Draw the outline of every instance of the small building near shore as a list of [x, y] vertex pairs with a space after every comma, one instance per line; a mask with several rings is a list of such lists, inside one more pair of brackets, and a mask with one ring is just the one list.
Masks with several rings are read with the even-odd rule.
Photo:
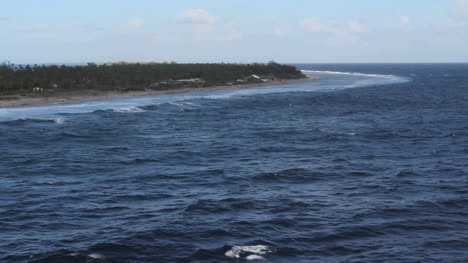
[[148, 87], [151, 89], [164, 89], [171, 88], [184, 87], [188, 87], [199, 88], [204, 86], [205, 85], [205, 81], [203, 79], [199, 78], [192, 78], [188, 79], [181, 79], [175, 80], [169, 79], [169, 80], [151, 83]]
[[184, 83], [196, 83], [201, 84], [206, 82], [200, 78], [190, 78], [188, 79], [181, 79], [175, 80], [175, 82]]
[[250, 76], [246, 78], [246, 81], [250, 83], [258, 83], [265, 82], [262, 78], [257, 75], [250, 75]]
[[179, 79], [174, 81], [174, 83], [181, 85], [184, 87], [200, 87], [204, 86], [205, 82], [205, 81], [200, 78], [191, 78], [189, 79]]

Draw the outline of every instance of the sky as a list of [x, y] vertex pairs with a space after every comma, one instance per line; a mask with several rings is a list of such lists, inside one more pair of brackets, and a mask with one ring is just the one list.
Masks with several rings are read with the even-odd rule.
[[468, 62], [468, 0], [242, 0], [86, 0], [74, 1], [52, 0], [0, 0], [0, 62], [6, 60], [16, 63], [70, 63], [127, 61], [132, 62], [165, 61], [188, 62], [218, 62], [243, 63], [275, 61], [285, 63], [381, 63]]

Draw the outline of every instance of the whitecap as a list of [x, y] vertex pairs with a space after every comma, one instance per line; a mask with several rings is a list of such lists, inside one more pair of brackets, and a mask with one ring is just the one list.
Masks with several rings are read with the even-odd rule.
[[234, 246], [229, 250], [225, 253], [225, 256], [232, 258], [244, 258], [248, 260], [258, 260], [263, 259], [265, 258], [261, 255], [266, 255], [267, 253], [271, 253], [272, 251], [268, 246], [262, 245], [256, 245], [252, 246]]
[[62, 124], [66, 121], [65, 120], [64, 118], [58, 118], [54, 119], [54, 122], [58, 124]]
[[105, 257], [105, 256], [100, 254], [94, 253], [90, 254], [87, 256], [94, 259], [101, 259]]
[[[350, 72], [327, 71], [313, 70], [302, 70], [303, 73], [311, 75], [318, 74], [340, 75], [354, 76], [363, 77], [367, 77], [380, 79], [384, 79], [390, 81], [392, 82], [390, 83], [399, 83], [406, 82], [410, 81], [410, 78], [403, 77], [390, 74], [372, 74], [368, 73]], [[382, 83], [385, 84], [387, 83]]]
[[136, 106], [131, 106], [129, 107], [125, 107], [121, 108], [113, 109], [114, 112], [125, 113], [136, 113], [143, 112], [147, 111], [141, 108]]
[[184, 109], [189, 109], [187, 110], [198, 108], [200, 107], [200, 105], [192, 102], [180, 100], [175, 100], [177, 101], [170, 102], [167, 104], [173, 105], [179, 108]]
[[264, 260], [265, 258], [259, 255], [250, 255], [246, 257], [246, 260]]
[[387, 78], [393, 78], [398, 77], [394, 75], [376, 74], [365, 73], [353, 72], [347, 72], [329, 71], [309, 70], [302, 70], [303, 73], [315, 73], [324, 74], [343, 75], [359, 76], [368, 77]]

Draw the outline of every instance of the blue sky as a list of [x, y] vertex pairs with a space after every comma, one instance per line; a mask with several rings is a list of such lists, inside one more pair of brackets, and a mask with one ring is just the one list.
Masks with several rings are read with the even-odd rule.
[[17, 63], [61, 63], [123, 61], [229, 62], [262, 62], [273, 60], [280, 62], [309, 62], [322, 63], [341, 62], [468, 62], [468, 0], [293, 0], [287, 1], [267, 0], [179, 0], [175, 1], [141, 0], [130, 1], [118, 0], [82, 0], [78, 1], [48, 0], [0, 0], [0, 61], [7, 60]]

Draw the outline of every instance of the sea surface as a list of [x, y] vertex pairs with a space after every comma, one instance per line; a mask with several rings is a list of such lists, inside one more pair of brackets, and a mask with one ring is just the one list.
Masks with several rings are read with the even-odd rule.
[[310, 262], [468, 262], [468, 64], [298, 64], [305, 73], [319, 78], [313, 81], [276, 86], [111, 99], [0, 108], [0, 262]]

